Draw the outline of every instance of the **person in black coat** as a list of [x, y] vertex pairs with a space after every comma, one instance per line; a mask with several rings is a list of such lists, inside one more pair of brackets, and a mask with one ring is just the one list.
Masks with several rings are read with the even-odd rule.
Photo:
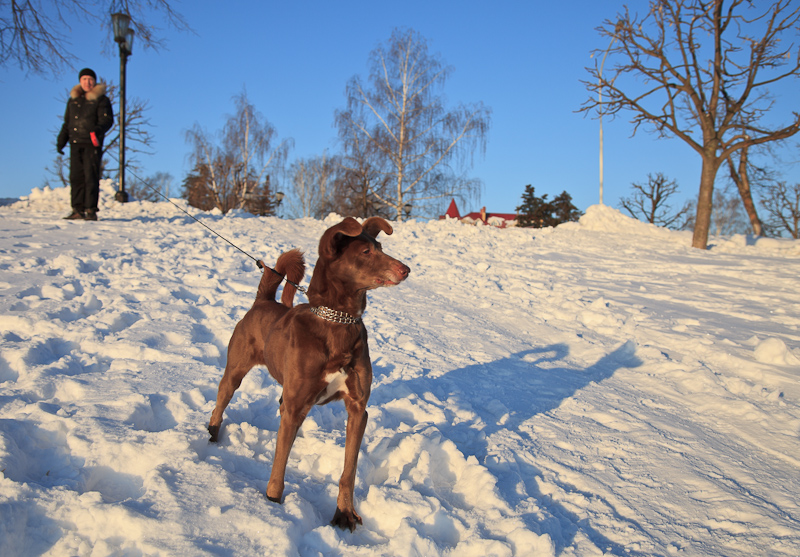
[[80, 83], [72, 88], [65, 112], [64, 122], [57, 139], [57, 150], [61, 155], [68, 142], [70, 146], [70, 174], [72, 213], [66, 219], [75, 220], [79, 219], [97, 220], [99, 193], [100, 164], [105, 133], [113, 126], [113, 113], [111, 103], [105, 94], [106, 88], [105, 84], [97, 84], [95, 71], [85, 67], [79, 74]]

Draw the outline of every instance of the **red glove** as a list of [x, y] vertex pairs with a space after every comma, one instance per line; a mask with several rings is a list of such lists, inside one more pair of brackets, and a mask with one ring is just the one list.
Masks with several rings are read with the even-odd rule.
[[99, 142], [96, 136], [95, 132], [91, 132], [90, 135], [92, 143], [95, 147], [99, 147]]

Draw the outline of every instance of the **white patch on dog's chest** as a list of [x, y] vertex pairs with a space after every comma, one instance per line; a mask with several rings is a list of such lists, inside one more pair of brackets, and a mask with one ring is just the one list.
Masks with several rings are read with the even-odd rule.
[[325, 389], [317, 398], [317, 403], [321, 403], [328, 400], [340, 392], [347, 394], [349, 391], [346, 384], [347, 375], [342, 368], [339, 371], [327, 374], [324, 378], [324, 380], [327, 384]]

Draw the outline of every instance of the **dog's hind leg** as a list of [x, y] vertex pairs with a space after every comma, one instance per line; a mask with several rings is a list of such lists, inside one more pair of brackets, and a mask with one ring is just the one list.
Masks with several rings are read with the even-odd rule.
[[217, 442], [222, 421], [223, 413], [235, 392], [240, 386], [243, 379], [254, 366], [263, 363], [263, 356], [259, 356], [259, 347], [264, 342], [252, 334], [253, 322], [252, 309], [236, 326], [229, 342], [227, 356], [226, 367], [218, 388], [216, 405], [207, 428], [210, 434], [210, 441]]
[[222, 422], [222, 416], [232, 397], [241, 384], [242, 380], [249, 370], [246, 370], [242, 373], [229, 373], [227, 368], [226, 372], [219, 384], [216, 404], [207, 428], [210, 434], [210, 442], [217, 442], [220, 429]]
[[250, 368], [234, 368], [226, 367], [223, 377], [219, 384], [217, 396], [216, 405], [208, 425], [208, 430], [210, 434], [210, 442], [217, 442], [222, 420], [223, 413], [235, 392], [239, 387], [245, 375], [249, 372]]
[[248, 350], [246, 335], [242, 335], [237, 324], [228, 347], [227, 361], [225, 371], [219, 384], [216, 405], [211, 417], [208, 427], [211, 442], [217, 442], [224, 412], [236, 390], [240, 387], [242, 380], [257, 362], [252, 356], [254, 351], [252, 347]]

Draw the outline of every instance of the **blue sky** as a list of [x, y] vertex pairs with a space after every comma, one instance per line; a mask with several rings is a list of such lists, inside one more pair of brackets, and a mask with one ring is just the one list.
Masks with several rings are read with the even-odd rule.
[[[579, 80], [589, 78], [585, 67], [593, 64], [591, 50], [608, 46], [595, 29], [605, 19], [613, 19], [624, 3], [611, 0], [574, 2], [528, 1], [406, 1], [402, 2], [230, 1], [197, 0], [174, 3], [196, 34], [165, 29], [166, 48], [156, 52], [136, 44], [128, 65], [128, 96], [148, 100], [155, 155], [141, 157], [144, 177], [160, 171], [172, 174], [178, 187], [189, 170], [184, 132], [196, 123], [210, 132], [217, 132], [233, 109], [233, 97], [246, 88], [249, 100], [276, 128], [280, 137], [295, 140], [288, 160], [337, 151], [334, 111], [345, 106], [345, 84], [354, 75], [367, 76], [367, 55], [397, 27], [413, 28], [427, 38], [430, 48], [455, 69], [444, 91], [449, 104], [482, 102], [493, 110], [486, 156], [477, 156], [471, 175], [484, 181], [482, 199], [472, 207], [460, 207], [462, 214], [486, 206], [490, 212], [514, 212], [527, 183], [534, 184], [537, 194], [569, 192], [580, 210], [598, 202], [598, 120], [576, 112], [589, 94]], [[24, 196], [48, 178], [44, 169], [55, 156], [55, 134], [60, 125], [68, 89], [78, 82], [77, 70], [89, 65], [103, 78], [119, 82], [119, 58], [116, 50], [103, 54], [104, 30], [76, 24], [71, 44], [79, 59], [75, 66], [54, 77], [29, 76], [13, 66], [0, 69], [0, 93], [4, 106], [4, 133], [0, 138], [0, 197]], [[646, 181], [648, 173], [662, 172], [680, 184], [682, 198], [695, 197], [699, 182], [700, 158], [679, 139], [660, 140], [642, 131], [632, 138], [628, 114], [615, 119], [605, 118], [605, 204], [616, 206], [620, 197], [630, 194], [630, 183]], [[791, 182], [800, 180], [796, 146], [776, 168]], [[633, 8], [645, 1], [627, 2]]]

